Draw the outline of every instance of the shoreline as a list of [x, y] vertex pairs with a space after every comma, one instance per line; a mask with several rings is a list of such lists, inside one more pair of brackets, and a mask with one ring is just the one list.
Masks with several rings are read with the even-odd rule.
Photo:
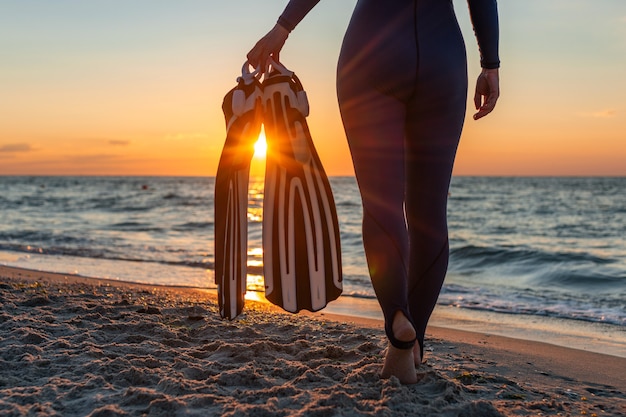
[[[569, 347], [585, 351], [606, 354], [626, 359], [626, 331], [619, 326], [610, 324], [527, 315], [502, 313], [489, 311], [473, 310], [437, 304], [428, 326], [476, 332], [525, 340], [543, 342], [562, 347]], [[358, 318], [382, 320], [382, 313], [375, 299], [343, 296], [327, 305], [323, 312]], [[189, 285], [177, 285], [157, 283], [149, 284], [117, 278], [101, 278], [73, 273], [54, 272], [18, 266], [13, 266], [0, 263], [0, 268], [5, 268], [83, 278], [89, 280], [98, 280], [121, 285], [132, 284], [168, 288], [189, 288], [217, 292], [216, 288], [197, 287]], [[268, 303], [262, 292], [248, 291], [245, 299]], [[115, 265], [105, 265], [111, 268]]]
[[[563, 353], [573, 356], [578, 353], [584, 357], [588, 355], [596, 358], [590, 362], [595, 366], [587, 370], [602, 369], [601, 375], [608, 375], [624, 384], [624, 388], [626, 392], [626, 375], [621, 372], [613, 373], [614, 367], [605, 368], [597, 359], [614, 359], [626, 365], [626, 358], [612, 354], [586, 350], [537, 340], [511, 336], [483, 331], [475, 327], [476, 323], [465, 326], [458, 321], [458, 317], [437, 317], [434, 312], [431, 322], [440, 324], [429, 324], [426, 334], [438, 338], [444, 338], [460, 343], [469, 340], [475, 343], [484, 343], [478, 340], [489, 339], [496, 342], [496, 346], [501, 347], [507, 346], [511, 343], [523, 344], [526, 352], [546, 350]], [[0, 277], [5, 277], [27, 281], [62, 282], [68, 284], [88, 283], [93, 285], [150, 290], [168, 291], [183, 294], [189, 292], [202, 294], [215, 303], [217, 302], [217, 291], [212, 289], [181, 286], [138, 283], [66, 274], [0, 265]], [[250, 303], [261, 305], [267, 310], [273, 313], [294, 316], [300, 315], [320, 319], [330, 319], [334, 321], [354, 324], [382, 330], [384, 325], [382, 318], [371, 317], [346, 313], [337, 308], [333, 308], [331, 303], [323, 310], [316, 312], [303, 310], [294, 315], [284, 311], [266, 300], [261, 293], [256, 293], [260, 295], [250, 298], [246, 297], [246, 309]], [[355, 303], [349, 302], [345, 304], [353, 305]]]
[[328, 312], [289, 314], [268, 303], [247, 301], [245, 314], [233, 321], [219, 319], [215, 294], [210, 290], [129, 283], [0, 266], [0, 360], [0, 412], [16, 415], [216, 415], [400, 415], [417, 412], [421, 415], [488, 417], [515, 415], [626, 415], [626, 359], [532, 341], [433, 326], [427, 330], [425, 362], [418, 371], [421, 380], [415, 385], [402, 386], [395, 378], [381, 381], [382, 351], [386, 346], [381, 320], [335, 314]]

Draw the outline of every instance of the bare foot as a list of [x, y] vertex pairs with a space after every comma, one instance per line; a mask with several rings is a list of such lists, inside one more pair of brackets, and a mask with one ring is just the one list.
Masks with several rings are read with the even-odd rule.
[[[389, 344], [387, 351], [383, 368], [381, 378], [386, 379], [392, 376], [396, 376], [402, 384], [413, 384], [417, 382], [417, 379], [413, 349], [399, 349]], [[401, 341], [407, 341], [414, 340], [416, 336], [415, 330], [404, 314], [399, 311], [395, 313], [392, 328], [393, 333], [396, 338]]]

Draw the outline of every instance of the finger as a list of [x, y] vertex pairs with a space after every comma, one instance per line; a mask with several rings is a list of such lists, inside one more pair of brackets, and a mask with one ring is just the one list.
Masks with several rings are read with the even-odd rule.
[[259, 64], [261, 59], [260, 58], [261, 53], [259, 51], [257, 47], [254, 47], [247, 55], [247, 57], [249, 64], [255, 68], [257, 68]]
[[498, 100], [499, 96], [498, 92], [496, 90], [496, 92], [489, 94], [483, 106], [488, 108], [490, 112], [494, 109]]
[[480, 108], [478, 112], [474, 114], [473, 119], [477, 120], [487, 115], [492, 112], [495, 107], [495, 101], [490, 99], [488, 99]]
[[476, 110], [480, 109], [482, 102], [482, 95], [477, 91], [476, 90], [474, 97], [474, 102], [475, 108]]
[[488, 115], [492, 110], [483, 109], [481, 108], [478, 112], [473, 115], [473, 119], [476, 120], [478, 120]]
[[481, 109], [480, 111], [479, 111], [473, 115], [473, 119], [476, 120], [478, 120], [486, 115]]
[[256, 60], [250, 53], [246, 55], [248, 62], [252, 67], [256, 68], [257, 64]]
[[247, 57], [250, 64], [255, 67], [257, 66], [259, 62], [264, 48], [263, 45], [263, 39], [257, 41], [251, 50], [248, 52]]

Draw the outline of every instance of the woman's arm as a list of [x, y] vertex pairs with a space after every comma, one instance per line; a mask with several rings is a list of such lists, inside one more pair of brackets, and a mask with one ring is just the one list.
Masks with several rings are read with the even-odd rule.
[[496, 0], [468, 0], [468, 3], [473, 26], [477, 40], [481, 56], [481, 67], [489, 69], [499, 68], [500, 64], [499, 55], [499, 23], [497, 5]]
[[294, 29], [297, 25], [313, 8], [320, 0], [291, 0], [288, 4], [278, 20], [278, 23], [290, 32]]
[[473, 119], [477, 120], [487, 115], [494, 109], [500, 94], [499, 83], [499, 69], [500, 64], [499, 53], [499, 21], [496, 0], [468, 0], [471, 18], [480, 51], [482, 72], [478, 77], [474, 97], [474, 102], [475, 106], [478, 111], [474, 114]]
[[291, 0], [287, 5], [274, 27], [262, 38], [257, 42], [247, 55], [248, 61], [253, 67], [257, 68], [260, 66], [264, 66], [267, 60], [270, 56], [278, 61], [280, 52], [289, 34], [306, 15], [320, 0]]

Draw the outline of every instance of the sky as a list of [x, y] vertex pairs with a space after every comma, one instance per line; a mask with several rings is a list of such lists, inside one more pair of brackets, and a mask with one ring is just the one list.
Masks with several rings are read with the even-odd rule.
[[[0, 0], [0, 175], [173, 175], [214, 176], [225, 137], [225, 125], [221, 107], [223, 97], [235, 84], [246, 55], [255, 42], [271, 28], [286, 5], [287, 0], [239, 1], [188, 0]], [[500, 0], [501, 97], [493, 114], [476, 122], [471, 119], [473, 107], [468, 98], [468, 115], [456, 160], [455, 175], [626, 175], [626, 0]], [[329, 175], [354, 175], [342, 126], [335, 93], [335, 71], [341, 43], [356, 0], [322, 0], [290, 36], [280, 56], [283, 63], [297, 73], [307, 91], [312, 111], [308, 120], [316, 148]], [[471, 90], [481, 68], [465, 0], [453, 0], [467, 46]]]

